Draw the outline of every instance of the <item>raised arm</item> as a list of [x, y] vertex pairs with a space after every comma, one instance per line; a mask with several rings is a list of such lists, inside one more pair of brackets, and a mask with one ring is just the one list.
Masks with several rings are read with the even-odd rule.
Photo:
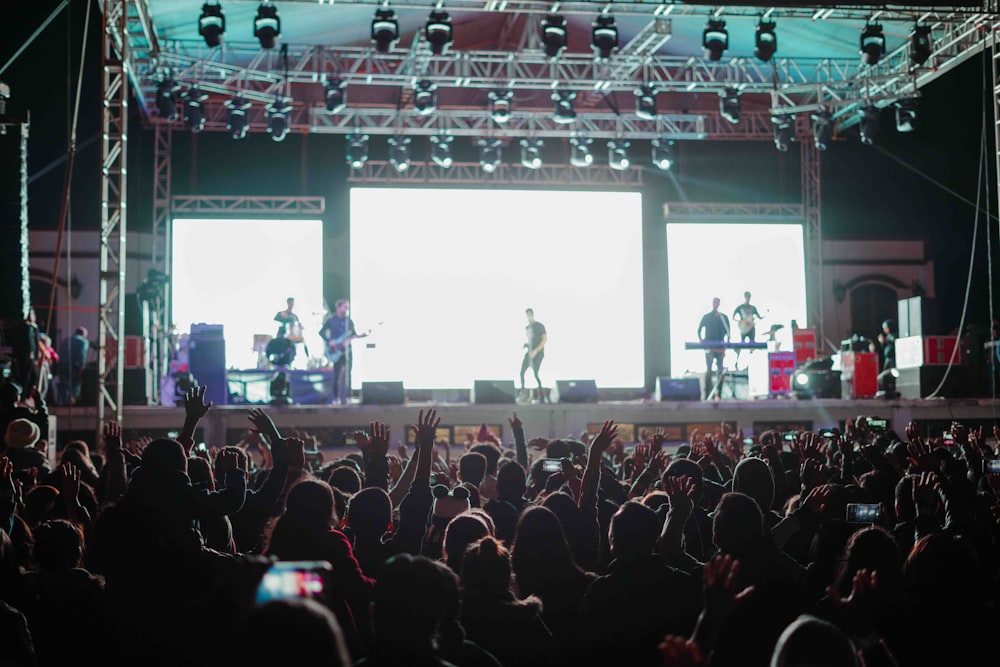
[[385, 424], [379, 421], [372, 421], [369, 425], [369, 433], [359, 431], [355, 433], [355, 438], [364, 455], [365, 465], [365, 487], [376, 487], [388, 491], [389, 477], [388, 451], [390, 431]]
[[512, 429], [515, 443], [515, 459], [526, 471], [529, 467], [526, 439], [523, 424], [516, 414], [516, 412], [512, 412], [512, 417], [508, 419]]
[[206, 403], [204, 399], [207, 387], [201, 386], [188, 390], [184, 397], [185, 421], [177, 439], [184, 447], [186, 455], [189, 456], [194, 445], [194, 434], [202, 418], [206, 415], [213, 405], [211, 401]]
[[601, 430], [591, 443], [590, 449], [581, 487], [579, 506], [583, 512], [591, 511], [596, 515], [597, 495], [603, 464], [603, 455], [618, 436], [618, 429], [613, 420], [606, 420]]

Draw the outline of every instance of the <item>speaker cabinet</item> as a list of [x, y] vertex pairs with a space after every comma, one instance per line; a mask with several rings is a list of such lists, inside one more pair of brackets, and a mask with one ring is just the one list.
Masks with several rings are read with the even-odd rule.
[[396, 405], [405, 403], [405, 392], [402, 380], [397, 382], [363, 382], [361, 390], [361, 403], [371, 405]]
[[594, 403], [598, 401], [598, 392], [595, 380], [557, 380], [556, 387], [559, 403]]
[[472, 403], [481, 404], [515, 404], [516, 394], [515, 384], [513, 380], [476, 380], [474, 382], [471, 399]]
[[228, 385], [226, 369], [226, 361], [225, 340], [220, 331], [218, 334], [191, 334], [189, 341], [189, 365], [190, 371], [200, 386], [206, 387], [205, 400], [211, 401], [217, 406], [226, 405], [228, 401]]
[[662, 377], [657, 377], [655, 394], [657, 401], [701, 401], [701, 390], [698, 378], [673, 378], [660, 376]]

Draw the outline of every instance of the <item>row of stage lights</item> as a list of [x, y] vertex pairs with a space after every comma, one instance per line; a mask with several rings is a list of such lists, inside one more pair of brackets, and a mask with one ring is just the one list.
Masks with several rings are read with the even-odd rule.
[[[386, 6], [376, 10], [371, 23], [371, 40], [379, 53], [389, 53], [400, 39], [398, 22], [394, 11]], [[591, 45], [598, 60], [608, 59], [619, 47], [619, 37], [614, 17], [606, 12], [599, 14], [592, 25]], [[269, 0], [260, 3], [253, 24], [253, 35], [264, 49], [272, 49], [281, 32], [281, 24], [277, 9]], [[452, 17], [445, 11], [438, 8], [431, 11], [425, 26], [425, 36], [433, 54], [442, 55], [453, 41]], [[545, 54], [550, 58], [557, 58], [568, 46], [568, 35], [566, 18], [554, 13], [544, 16], [541, 25], [541, 38]], [[204, 3], [198, 23], [199, 33], [210, 48], [219, 46], [226, 27], [225, 18], [220, 4], [216, 0]], [[729, 34], [724, 19], [710, 17], [703, 31], [702, 45], [709, 60], [719, 61], [729, 46]], [[861, 30], [860, 49], [862, 64], [875, 65], [885, 53], [886, 42], [882, 26], [868, 21]], [[755, 27], [755, 57], [764, 62], [769, 61], [778, 50], [776, 23], [762, 18]], [[923, 65], [932, 53], [930, 26], [916, 23], [910, 33], [910, 60], [917, 65]]]
[[[493, 174], [502, 162], [503, 140], [491, 137], [477, 139], [480, 166], [485, 173]], [[411, 163], [411, 138], [407, 136], [390, 136], [388, 140], [389, 163], [401, 174], [407, 172]], [[352, 169], [362, 169], [369, 158], [369, 136], [365, 134], [347, 135], [346, 152], [347, 162]], [[446, 169], [453, 165], [452, 146], [455, 137], [450, 134], [431, 135], [431, 159], [434, 164]], [[584, 168], [594, 164], [594, 155], [591, 148], [594, 139], [585, 137], [573, 137], [569, 139], [570, 145], [569, 164], [575, 167]], [[525, 138], [520, 140], [520, 164], [526, 168], [536, 170], [544, 166], [541, 154], [544, 143], [542, 138]], [[632, 143], [626, 139], [607, 140], [608, 166], [613, 169], [623, 171], [633, 166], [628, 153]], [[651, 143], [651, 159], [654, 166], [664, 171], [670, 170], [674, 162], [673, 141], [666, 139], [654, 139]]]

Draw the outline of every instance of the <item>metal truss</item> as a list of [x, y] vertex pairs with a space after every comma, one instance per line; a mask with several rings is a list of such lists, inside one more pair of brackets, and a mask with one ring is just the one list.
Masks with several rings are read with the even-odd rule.
[[823, 249], [821, 214], [821, 169], [820, 152], [813, 141], [801, 141], [800, 145], [801, 159], [801, 186], [805, 224], [804, 229], [806, 276], [806, 287], [808, 310], [808, 324], [816, 328], [817, 340], [823, 341], [824, 302]]
[[[171, 192], [172, 182], [171, 175], [172, 129], [169, 124], [157, 124], [154, 133], [154, 184], [153, 193], [152, 268], [169, 275], [172, 259]], [[150, 339], [151, 345], [150, 355], [152, 376], [156, 381], [152, 383], [150, 399], [153, 404], [159, 404], [159, 378], [166, 375], [169, 363], [170, 349], [166, 337], [172, 320], [170, 311], [171, 297], [169, 280], [162, 288], [159, 300], [151, 305]]]
[[444, 168], [432, 162], [411, 162], [405, 171], [400, 172], [388, 162], [368, 160], [361, 169], [352, 170], [348, 180], [352, 183], [414, 183], [431, 184], [460, 183], [484, 186], [503, 185], [587, 186], [636, 188], [643, 186], [642, 169], [615, 170], [605, 165], [594, 165], [582, 168], [558, 164], [544, 165], [538, 169], [528, 168], [518, 163], [501, 163], [492, 174], [485, 173], [479, 163], [453, 163], [450, 168]]
[[225, 196], [203, 195], [179, 195], [171, 198], [171, 212], [173, 217], [179, 217], [200, 215], [215, 216], [247, 215], [264, 216], [268, 215], [281, 216], [319, 216], [325, 212], [325, 198], [314, 196], [281, 197], [277, 196]]
[[100, 258], [97, 346], [97, 388], [96, 425], [98, 448], [103, 447], [103, 424], [108, 417], [121, 422], [123, 413], [124, 325], [124, 297], [127, 219], [127, 130], [129, 87], [129, 40], [125, 39], [128, 23], [127, 0], [105, 0], [103, 4], [102, 103], [102, 150]]
[[669, 222], [695, 222], [716, 221], [723, 219], [734, 221], [765, 221], [802, 222], [805, 216], [804, 207], [800, 204], [765, 203], [757, 204], [747, 204], [668, 202], [663, 205], [664, 219]]

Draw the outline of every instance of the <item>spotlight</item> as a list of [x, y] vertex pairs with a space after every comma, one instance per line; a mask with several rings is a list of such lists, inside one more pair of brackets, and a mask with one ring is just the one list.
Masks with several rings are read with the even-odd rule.
[[184, 120], [191, 132], [196, 133], [200, 132], [204, 129], [205, 123], [205, 119], [203, 109], [203, 102], [208, 99], [208, 95], [199, 90], [196, 86], [181, 94], [184, 101]]
[[168, 78], [163, 80], [157, 85], [156, 100], [156, 104], [159, 115], [162, 119], [171, 122], [176, 121], [179, 116], [177, 105], [176, 93], [179, 91], [180, 87], [176, 82]]
[[220, 45], [221, 38], [225, 31], [225, 19], [220, 5], [216, 2], [206, 2], [202, 7], [202, 12], [198, 21], [198, 29], [199, 33], [204, 39], [207, 46], [213, 48]]
[[564, 17], [552, 14], [547, 16], [543, 19], [541, 24], [543, 45], [546, 56], [550, 58], [556, 58], [567, 46], [567, 38], [566, 21]]
[[572, 102], [576, 97], [576, 93], [572, 91], [553, 91], [550, 98], [555, 102], [554, 121], [561, 124], [568, 124], [576, 121], [576, 114]]
[[818, 358], [804, 364], [795, 370], [792, 377], [792, 389], [794, 397], [798, 399], [823, 398], [840, 398], [842, 394], [840, 371], [832, 371], [832, 358]]
[[636, 98], [636, 116], [643, 120], [651, 121], [655, 120], [657, 115], [656, 100], [656, 91], [654, 87], [650, 85], [644, 85], [634, 90]]
[[594, 159], [590, 147], [593, 141], [591, 138], [581, 137], [572, 137], [569, 139], [570, 147], [570, 156], [569, 161], [572, 166], [577, 167], [587, 167], [593, 164]]
[[392, 9], [385, 8], [376, 10], [375, 17], [372, 21], [371, 26], [371, 40], [376, 44], [376, 48], [379, 53], [388, 53], [394, 46], [399, 38], [398, 22]]
[[389, 158], [390, 162], [397, 172], [402, 173], [408, 170], [410, 163], [410, 150], [409, 146], [411, 141], [410, 137], [398, 136], [388, 138], [389, 150]]
[[911, 61], [917, 65], [922, 65], [928, 60], [932, 53], [931, 34], [931, 27], [926, 25], [916, 24], [910, 34], [910, 55]]
[[227, 129], [230, 133], [233, 139], [239, 140], [246, 136], [248, 129], [248, 123], [247, 112], [252, 104], [236, 94], [232, 99], [228, 100], [225, 104], [227, 108]]
[[615, 25], [615, 21], [614, 17], [606, 14], [600, 14], [594, 22], [592, 29], [592, 47], [596, 53], [598, 60], [607, 60], [618, 47], [618, 31]]
[[490, 91], [488, 95], [490, 102], [490, 114], [495, 123], [501, 124], [509, 122], [511, 115], [513, 91], [507, 90], [502, 91]]
[[915, 130], [917, 126], [917, 100], [914, 98], [909, 98], [900, 100], [895, 103], [896, 124], [897, 131], [902, 133], [911, 132]]
[[425, 27], [425, 34], [428, 42], [434, 55], [440, 55], [444, 53], [453, 40], [453, 36], [451, 19], [448, 13], [442, 10], [433, 10], [430, 15]]
[[732, 124], [739, 124], [741, 117], [741, 103], [738, 90], [734, 88], [725, 88], [720, 94], [720, 115], [726, 120]]
[[788, 114], [776, 114], [771, 117], [773, 129], [774, 142], [777, 150], [781, 152], [788, 152], [790, 145], [794, 140], [794, 127], [795, 119], [794, 115]]
[[719, 61], [723, 53], [728, 47], [728, 32], [726, 29], [726, 22], [723, 20], [710, 19], [703, 32], [703, 46], [706, 51], [707, 57], [712, 61]]
[[864, 109], [862, 118], [860, 122], [860, 138], [863, 145], [872, 145], [880, 130], [880, 113], [878, 108], [874, 106], [869, 106]]
[[414, 97], [414, 106], [418, 113], [425, 116], [432, 114], [436, 109], [436, 84], [426, 80], [421, 80], [416, 85]]
[[666, 139], [656, 139], [651, 142], [651, 151], [652, 163], [661, 170], [666, 171], [672, 167], [674, 160], [672, 147], [674, 142]]
[[284, 99], [276, 98], [271, 104], [267, 106], [267, 131], [275, 142], [280, 142], [284, 139], [288, 132], [288, 115], [292, 109], [292, 105]]
[[525, 138], [520, 141], [521, 149], [521, 164], [527, 168], [532, 169], [538, 169], [542, 166], [541, 149], [543, 144], [543, 140], [539, 138]]
[[337, 77], [327, 80], [324, 92], [324, 98], [326, 110], [330, 113], [338, 113], [346, 107], [347, 100], [346, 91], [346, 83]]
[[877, 64], [882, 55], [885, 53], [885, 39], [881, 25], [868, 23], [861, 31], [860, 44], [861, 57], [862, 63], [871, 66]]
[[900, 393], [897, 390], [897, 380], [900, 374], [897, 368], [890, 368], [880, 372], [877, 377], [877, 391], [874, 398], [894, 399], [900, 397]]
[[813, 123], [814, 144], [817, 150], [822, 151], [827, 150], [832, 140], [833, 132], [833, 127], [832, 114], [828, 111], [821, 111], [811, 115]]
[[430, 140], [434, 145], [432, 149], [432, 161], [436, 164], [443, 168], [450, 168], [453, 163], [451, 144], [454, 140], [454, 136], [441, 134], [443, 135], [431, 135]]
[[760, 60], [767, 63], [773, 56], [777, 49], [777, 38], [775, 30], [776, 23], [762, 20], [756, 27], [755, 32], [755, 56]]
[[282, 406], [289, 405], [293, 402], [290, 396], [290, 382], [287, 373], [283, 370], [276, 373], [269, 384], [269, 388], [271, 396], [270, 405], [275, 406]]
[[629, 168], [630, 164], [628, 156], [628, 149], [630, 145], [630, 141], [616, 141], [610, 140], [607, 142], [609, 167], [613, 169], [621, 171]]
[[802, 372], [795, 375], [795, 383], [797, 387], [803, 388], [808, 387], [809, 383], [809, 374]]
[[478, 142], [480, 158], [480, 165], [484, 172], [490, 174], [494, 173], [500, 164], [502, 159], [501, 148], [502, 143], [500, 139], [492, 138], [480, 138]]
[[262, 48], [267, 49], [273, 48], [275, 44], [275, 40], [280, 34], [280, 20], [277, 14], [277, 9], [267, 0], [266, 0], [259, 5], [256, 17], [254, 20], [254, 35], [259, 41]]
[[347, 135], [346, 158], [348, 163], [352, 169], [361, 169], [364, 165], [368, 158], [368, 135], [352, 135]]

